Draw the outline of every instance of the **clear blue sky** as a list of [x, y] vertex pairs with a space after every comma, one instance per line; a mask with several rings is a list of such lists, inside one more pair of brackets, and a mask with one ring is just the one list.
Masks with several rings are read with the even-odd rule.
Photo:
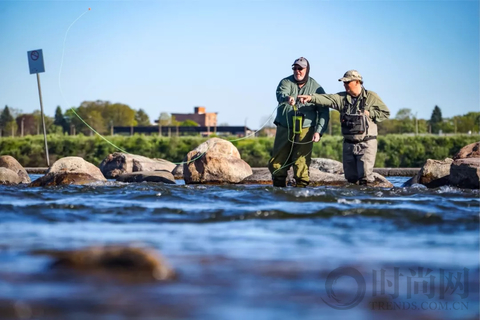
[[[27, 51], [43, 48], [46, 72], [40, 74], [45, 114], [53, 116], [57, 104], [64, 110], [87, 100], [105, 100], [127, 104], [135, 109], [143, 108], [153, 121], [161, 112], [190, 113], [194, 106], [205, 106], [208, 112], [218, 112], [218, 122], [241, 126], [247, 121], [248, 126], [255, 129], [276, 108], [275, 89], [281, 79], [291, 74], [291, 64], [298, 57], [305, 56], [311, 63], [311, 74], [329, 94], [341, 91], [344, 87], [337, 81], [347, 69], [356, 69], [363, 75], [367, 89], [377, 92], [391, 110], [393, 117], [400, 108], [409, 108], [421, 118], [429, 119], [434, 106], [439, 105], [445, 118], [479, 110], [479, 1], [284, 1], [280, 0], [244, 1], [0, 1], [0, 109], [7, 105], [29, 113], [39, 108], [36, 76], [29, 74]], [[65, 51], [61, 83], [64, 99], [59, 90], [59, 73], [63, 49]], [[64, 47], [64, 37], [69, 26], [90, 7], [89, 11], [71, 27]]]

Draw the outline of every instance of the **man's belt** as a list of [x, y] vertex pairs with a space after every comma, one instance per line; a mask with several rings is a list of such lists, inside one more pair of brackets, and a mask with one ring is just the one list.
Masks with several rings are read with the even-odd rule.
[[355, 141], [344, 138], [344, 142], [347, 143], [354, 144], [367, 141], [377, 139], [377, 136], [366, 136], [363, 140], [357, 141]]

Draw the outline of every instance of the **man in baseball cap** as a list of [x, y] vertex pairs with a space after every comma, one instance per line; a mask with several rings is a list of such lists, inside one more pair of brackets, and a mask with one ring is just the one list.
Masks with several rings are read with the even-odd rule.
[[334, 94], [323, 94], [303, 95], [299, 96], [300, 101], [314, 103], [320, 107], [329, 107], [338, 110], [341, 115], [341, 124], [342, 134], [344, 138], [343, 149], [343, 165], [345, 177], [349, 182], [363, 184], [370, 184], [374, 185], [375, 179], [373, 175], [373, 169], [375, 161], [377, 149], [377, 136], [378, 134], [377, 123], [382, 121], [388, 118], [390, 114], [389, 110], [380, 98], [374, 91], [366, 90], [363, 86], [363, 78], [357, 70], [349, 70], [338, 80], [343, 82], [345, 91]]
[[298, 104], [296, 100], [298, 95], [307, 95], [316, 93], [321, 94], [326, 93], [323, 89], [314, 79], [309, 76], [310, 66], [307, 58], [301, 57], [294, 61], [292, 65], [293, 74], [281, 80], [277, 88], [276, 93], [278, 104], [276, 117], [274, 122], [277, 127], [272, 156], [269, 162], [269, 169], [272, 174], [273, 185], [277, 187], [285, 187], [288, 170], [292, 165], [296, 187], [306, 187], [309, 183], [309, 168], [313, 146], [313, 142], [318, 142], [328, 126], [329, 116], [328, 107], [320, 111], [312, 103]]

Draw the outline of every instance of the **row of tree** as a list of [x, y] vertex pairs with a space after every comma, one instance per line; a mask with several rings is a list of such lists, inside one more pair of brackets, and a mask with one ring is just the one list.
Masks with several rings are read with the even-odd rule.
[[[88, 101], [82, 102], [80, 106], [76, 108], [71, 108], [63, 112], [60, 106], [57, 106], [54, 117], [45, 116], [45, 122], [47, 133], [64, 133], [72, 135], [82, 133], [85, 135], [92, 135], [93, 131], [87, 126], [91, 127], [101, 134], [107, 134], [112, 132], [113, 126], [148, 126], [152, 125], [148, 115], [143, 109], [135, 110], [126, 104], [116, 103], [111, 103], [108, 101], [96, 100], [98, 101]], [[42, 131], [41, 113], [38, 109], [32, 113], [23, 113], [19, 110], [7, 106], [0, 110], [0, 136], [16, 136], [40, 134]], [[163, 112], [159, 116], [160, 125], [183, 126], [199, 126], [196, 122], [190, 120], [179, 122], [167, 113]]]

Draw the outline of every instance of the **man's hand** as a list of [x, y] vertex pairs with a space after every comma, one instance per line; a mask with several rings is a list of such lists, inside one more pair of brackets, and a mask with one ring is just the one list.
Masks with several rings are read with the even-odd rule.
[[287, 103], [292, 106], [295, 104], [295, 99], [293, 97], [289, 96], [286, 98]]
[[311, 101], [311, 96], [309, 95], [299, 95], [298, 98], [300, 102], [300, 103], [304, 104]]
[[369, 111], [367, 110], [365, 110], [364, 113], [368, 118], [369, 116]]
[[320, 141], [321, 136], [320, 135], [319, 133], [315, 132], [312, 139], [313, 142], [317, 142]]

